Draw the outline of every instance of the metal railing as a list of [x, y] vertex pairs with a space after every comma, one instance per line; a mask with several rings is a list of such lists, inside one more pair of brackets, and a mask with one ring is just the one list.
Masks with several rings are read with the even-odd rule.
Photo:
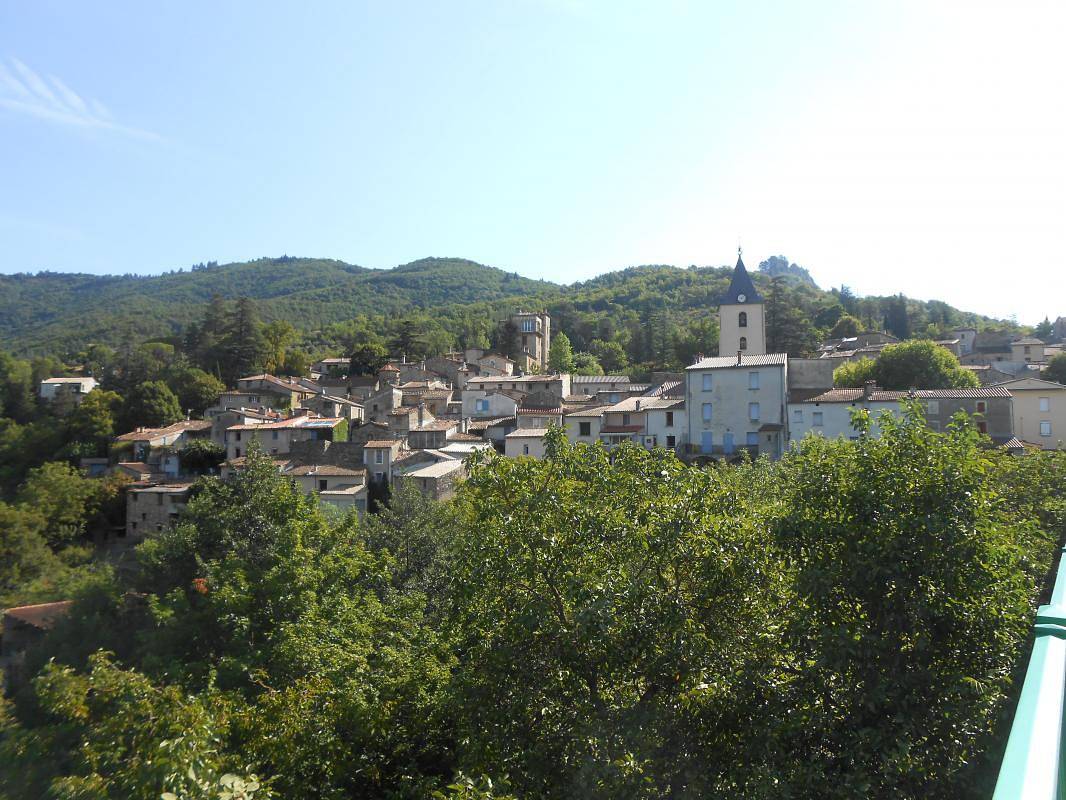
[[1039, 607], [1034, 627], [1035, 640], [996, 786], [993, 800], [1053, 800], [1064, 796], [1063, 715], [1066, 692], [1066, 548], [1061, 553], [1050, 603]]

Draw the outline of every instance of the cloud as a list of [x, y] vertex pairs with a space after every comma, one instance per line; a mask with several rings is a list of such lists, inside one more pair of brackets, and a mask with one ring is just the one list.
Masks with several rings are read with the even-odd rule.
[[9, 66], [0, 61], [0, 107], [52, 122], [86, 128], [106, 130], [145, 140], [161, 141], [162, 137], [150, 131], [115, 122], [105, 106], [98, 100], [80, 95], [59, 78], [54, 76], [43, 77], [17, 58], [11, 57]]

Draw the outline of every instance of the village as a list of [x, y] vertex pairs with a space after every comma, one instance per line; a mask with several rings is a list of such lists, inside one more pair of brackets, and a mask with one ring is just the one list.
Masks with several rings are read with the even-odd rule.
[[[470, 454], [488, 450], [509, 457], [543, 458], [548, 429], [562, 428], [569, 442], [668, 449], [688, 463], [703, 464], [765, 455], [775, 460], [806, 435], [856, 438], [852, 415], [857, 408], [871, 411], [873, 433], [880, 413], [902, 414], [901, 400], [919, 401], [931, 429], [944, 430], [958, 412], [965, 412], [994, 445], [1015, 453], [1060, 447], [1066, 424], [1066, 386], [1040, 378], [1040, 368], [1063, 348], [1034, 338], [987, 337], [968, 327], [952, 331], [952, 338], [937, 342], [980, 379], [978, 388], [886, 390], [869, 381], [861, 388], [834, 388], [834, 370], [845, 362], [872, 357], [899, 340], [884, 332], [871, 332], [824, 342], [815, 358], [796, 358], [766, 351], [764, 302], [739, 256], [728, 290], [718, 309], [720, 356], [699, 357], [681, 373], [653, 373], [649, 382], [635, 382], [626, 375], [571, 375], [549, 371], [553, 321], [547, 313], [516, 311], [510, 319], [521, 339], [519, 361], [477, 347], [415, 362], [402, 358], [388, 361], [374, 375], [355, 374], [348, 358], [322, 358], [303, 376], [250, 375], [243, 377], [198, 419], [125, 432], [115, 438], [111, 458], [83, 458], [82, 469], [91, 477], [116, 472], [128, 477], [125, 527], [114, 536], [128, 546], [173, 524], [180, 516], [199, 472], [183, 462], [183, 451], [192, 443], [210, 441], [226, 453], [217, 473], [224, 480], [241, 469], [255, 447], [307, 494], [342, 512], [363, 515], [408, 481], [432, 499], [448, 499], [466, 474]], [[40, 384], [41, 400], [76, 404], [97, 386], [93, 377], [49, 378]]]

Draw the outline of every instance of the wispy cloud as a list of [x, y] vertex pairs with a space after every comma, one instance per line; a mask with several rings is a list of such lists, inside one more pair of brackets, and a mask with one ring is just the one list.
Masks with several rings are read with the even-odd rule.
[[80, 127], [106, 130], [141, 139], [161, 141], [162, 137], [153, 132], [116, 122], [106, 107], [97, 99], [80, 95], [59, 78], [51, 75], [43, 76], [13, 56], [7, 63], [0, 61], [0, 107], [53, 122]]

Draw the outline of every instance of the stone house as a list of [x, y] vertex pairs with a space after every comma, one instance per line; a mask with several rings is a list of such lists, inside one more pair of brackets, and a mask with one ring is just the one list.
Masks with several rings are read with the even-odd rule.
[[[314, 417], [304, 414], [277, 421], [248, 425], [234, 425], [226, 430], [226, 456], [228, 461], [247, 455], [249, 443], [254, 440], [258, 442], [264, 454], [275, 456], [288, 454], [294, 443], [309, 440], [335, 440], [336, 432], [346, 421], [339, 418]], [[346, 439], [346, 434], [339, 438]]]
[[545, 448], [544, 437], [548, 432], [546, 428], [518, 428], [504, 437], [504, 454], [508, 457], [528, 456], [539, 459], [544, 457], [546, 451]]
[[134, 543], [141, 540], [150, 533], [159, 532], [171, 527], [179, 518], [185, 507], [188, 500], [191, 483], [165, 483], [140, 486], [128, 486], [126, 496], [126, 523], [125, 536], [128, 543]]
[[788, 362], [787, 354], [749, 355], [736, 355], [705, 358], [686, 369], [686, 453], [730, 457], [743, 448], [753, 455], [768, 454], [773, 458], [779, 458], [783, 450]]
[[898, 416], [902, 413], [900, 402], [909, 399], [919, 400], [924, 408], [927, 423], [933, 430], [944, 431], [955, 414], [961, 411], [975, 417], [976, 427], [1001, 445], [1014, 437], [1011, 394], [1000, 387], [899, 391], [880, 390], [871, 383], [862, 389], [835, 388], [818, 395], [799, 400], [791, 399], [788, 405], [788, 424], [789, 440], [795, 442], [810, 434], [834, 437], [858, 438], [850, 417], [855, 409], [867, 409], [871, 415], [871, 433], [879, 435], [877, 419], [882, 411]]
[[1022, 441], [1038, 446], [1043, 449], [1062, 449], [1066, 440], [1066, 386], [1034, 377], [1028, 377], [997, 384], [997, 387], [1008, 391], [1012, 398], [1013, 431], [1015, 436]]
[[68, 403], [72, 406], [80, 404], [84, 397], [100, 385], [94, 377], [68, 377], [48, 378], [41, 381], [38, 391], [40, 399], [47, 402]]

